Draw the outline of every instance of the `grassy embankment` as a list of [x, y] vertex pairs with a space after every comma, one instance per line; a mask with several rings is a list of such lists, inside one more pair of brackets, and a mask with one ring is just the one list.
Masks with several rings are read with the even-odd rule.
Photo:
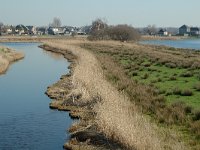
[[24, 54], [19, 52], [17, 52], [8, 48], [2, 47], [0, 47], [0, 74], [4, 73], [8, 68], [10, 63], [11, 63], [20, 59], [24, 58]]
[[108, 80], [109, 80], [121, 91], [125, 92], [133, 103], [140, 107], [144, 113], [149, 114], [155, 118], [160, 124], [169, 127], [173, 127], [182, 132], [185, 141], [189, 143], [192, 148], [196, 149], [200, 148], [199, 144], [200, 130], [200, 63], [200, 54], [198, 51], [184, 50], [159, 46], [147, 46], [135, 44], [130, 44], [110, 42], [97, 42], [95, 43], [82, 44], [82, 47], [90, 50], [94, 52], [100, 61]]
[[[104, 42], [72, 41], [53, 41], [48, 41], [44, 46], [45, 49], [61, 53], [67, 58], [70, 54], [76, 57], [71, 59], [73, 62], [71, 73], [62, 77], [60, 81], [48, 88], [47, 94], [54, 99], [50, 105], [51, 108], [56, 108], [62, 110], [69, 110], [71, 116], [80, 118], [80, 122], [73, 125], [69, 130], [71, 134], [71, 139], [65, 146], [65, 148], [72, 149], [142, 149], [188, 149], [180, 140], [178, 136], [165, 128], [158, 128], [158, 126], [140, 112], [139, 99], [143, 105], [145, 103], [150, 106], [148, 99], [152, 101], [159, 102], [160, 99], [156, 98], [152, 92], [152, 89], [147, 86], [135, 83], [133, 79], [124, 74], [123, 65], [125, 63], [119, 63], [123, 60], [114, 59], [121, 54], [124, 56], [122, 52], [126, 53], [126, 57], [133, 56], [126, 52], [126, 48], [121, 43], [115, 42]], [[107, 81], [108, 78], [116, 87]], [[127, 48], [129, 53], [131, 48]], [[126, 44], [128, 47], [133, 45]], [[83, 48], [79, 48], [81, 44]]]

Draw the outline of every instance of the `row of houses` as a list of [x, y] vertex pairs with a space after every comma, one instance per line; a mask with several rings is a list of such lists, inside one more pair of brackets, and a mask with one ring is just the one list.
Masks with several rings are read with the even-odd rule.
[[186, 25], [184, 25], [180, 27], [179, 30], [179, 35], [184, 36], [199, 36], [200, 34], [200, 29], [197, 27], [190, 27]]
[[169, 36], [173, 35], [188, 36], [200, 36], [200, 28], [196, 27], [190, 27], [186, 25], [181, 26], [180, 29], [179, 27], [177, 32], [176, 34], [172, 34], [172, 32], [171, 32], [166, 29], [161, 28], [155, 35], [162, 36]]
[[16, 34], [20, 35], [25, 34], [30, 35], [34, 35], [38, 32], [36, 32], [36, 28], [33, 26], [26, 26], [19, 24], [21, 25], [14, 26], [10, 25], [12, 26], [7, 25], [5, 26], [1, 26], [0, 29], [0, 35], [11, 35]]
[[33, 35], [72, 35], [73, 33], [81, 35], [85, 35], [89, 33], [91, 27], [89, 26], [82, 27], [80, 28], [68, 26], [60, 27], [41, 27], [29, 26], [25, 26], [21, 24], [20, 25], [14, 26], [10, 25], [12, 26], [7, 25], [5, 26], [0, 26], [0, 35]]
[[156, 26], [152, 26], [148, 27], [150, 26], [143, 28], [139, 28], [137, 29], [141, 35], [145, 35], [158, 36], [178, 36], [176, 35], [183, 36], [200, 36], [200, 28], [196, 27], [190, 27], [186, 25], [182, 25], [182, 26], [178, 28], [176, 27], [160, 28], [154, 27]]

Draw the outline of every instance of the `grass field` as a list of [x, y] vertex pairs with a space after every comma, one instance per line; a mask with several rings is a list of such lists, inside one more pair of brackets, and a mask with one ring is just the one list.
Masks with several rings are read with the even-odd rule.
[[[117, 59], [120, 63], [120, 64], [124, 66], [128, 75], [134, 80], [138, 82], [152, 86], [156, 89], [159, 94], [164, 96], [165, 97], [166, 97], [168, 103], [172, 103], [175, 101], [180, 100], [185, 102], [189, 105], [196, 109], [200, 108], [200, 76], [199, 72], [200, 73], [199, 69], [189, 70], [191, 69], [179, 68], [171, 68], [161, 64], [153, 63], [145, 59], [141, 61], [142, 60], [133, 60], [125, 58], [121, 57], [123, 58], [117, 58]], [[135, 68], [131, 67], [139, 64], [139, 66]]]

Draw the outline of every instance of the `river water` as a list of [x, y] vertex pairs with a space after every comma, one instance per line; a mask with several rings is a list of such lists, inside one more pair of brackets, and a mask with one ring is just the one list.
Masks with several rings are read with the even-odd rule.
[[48, 104], [49, 106], [50, 99], [44, 94], [48, 86], [54, 83], [59, 80], [60, 76], [67, 73], [69, 64], [61, 55], [51, 53], [38, 48], [39, 43], [0, 43], [2, 45], [24, 52], [25, 58], [19, 61], [14, 63], [10, 66], [8, 71], [4, 75], [0, 75], [0, 150], [56, 150], [63, 149], [62, 146], [67, 139], [69, 138], [66, 129], [71, 125], [72, 121], [66, 112], [62, 112], [49, 109]]
[[139, 43], [145, 44], [158, 45], [162, 45], [178, 48], [186, 48], [200, 50], [200, 38], [196, 38], [198, 39], [192, 39], [176, 40], [155, 40], [143, 41]]

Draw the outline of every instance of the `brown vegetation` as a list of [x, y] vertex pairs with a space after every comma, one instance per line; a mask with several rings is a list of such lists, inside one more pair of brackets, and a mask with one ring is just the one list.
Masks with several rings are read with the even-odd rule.
[[8, 68], [10, 63], [18, 60], [23, 58], [24, 56], [24, 54], [19, 52], [17, 52], [8, 48], [2, 47], [0, 47], [0, 74], [5, 72]]
[[[81, 118], [80, 123], [73, 126], [70, 130], [72, 133], [72, 138], [69, 143], [64, 145], [66, 148], [73, 149], [79, 148], [84, 149], [94, 149], [94, 146], [101, 146], [98, 148], [109, 149], [187, 149], [182, 143], [178, 141], [178, 137], [163, 129], [162, 131], [153, 123], [142, 114], [137, 104], [144, 106], [144, 108], [152, 109], [152, 111], [160, 111], [162, 110], [156, 110], [152, 105], [156, 105], [162, 106], [165, 101], [161, 98], [154, 97], [154, 92], [146, 86], [140, 85], [128, 79], [121, 69], [109, 56], [115, 53], [121, 53], [115, 49], [120, 49], [124, 46], [120, 43], [110, 42], [95, 43], [86, 41], [54, 41], [56, 40], [46, 42], [50, 47], [54, 49], [53, 51], [59, 51], [66, 56], [68, 52], [72, 53], [78, 59], [74, 60], [75, 64], [76, 64], [69, 78], [66, 76], [62, 78], [60, 82], [49, 88], [47, 92], [52, 98], [56, 99], [51, 103], [55, 103], [56, 107], [62, 109], [71, 110], [71, 115]], [[78, 46], [76, 46], [81, 44], [85, 48], [89, 49], [96, 53], [99, 53], [97, 60], [92, 53]], [[110, 83], [106, 81], [106, 77], [117, 85], [115, 89]], [[175, 105], [174, 107], [174, 111], [178, 111]], [[129, 49], [125, 53], [129, 54]], [[129, 48], [132, 45], [127, 44]]]
[[137, 30], [135, 30], [132, 26], [124, 25], [109, 26], [104, 22], [100, 19], [98, 19], [92, 23], [92, 29], [90, 35], [88, 37], [89, 40], [115, 40], [124, 42], [125, 41], [136, 41], [140, 39], [140, 35]]

